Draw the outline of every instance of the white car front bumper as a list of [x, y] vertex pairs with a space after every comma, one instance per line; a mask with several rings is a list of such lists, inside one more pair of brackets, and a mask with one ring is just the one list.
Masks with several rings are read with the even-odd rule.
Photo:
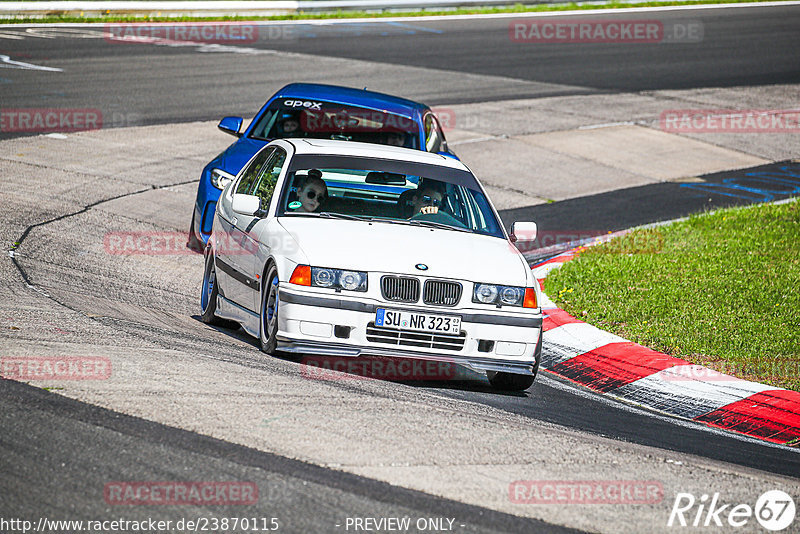
[[[500, 371], [521, 374], [533, 374], [541, 353], [541, 337], [542, 315], [528, 310], [455, 308], [431, 306], [408, 305], [365, 298], [346, 293], [332, 293], [281, 283], [279, 289], [278, 350], [300, 354], [338, 357], [383, 356], [449, 362], [484, 371]], [[458, 336], [426, 333], [374, 326], [377, 308], [461, 316], [461, 332]]]

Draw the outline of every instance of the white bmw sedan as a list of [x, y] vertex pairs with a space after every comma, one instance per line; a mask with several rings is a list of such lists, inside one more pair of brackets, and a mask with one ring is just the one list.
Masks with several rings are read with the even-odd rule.
[[332, 140], [284, 139], [273, 141], [258, 152], [223, 191], [216, 209], [212, 236], [205, 251], [205, 269], [201, 300], [202, 318], [208, 324], [232, 319], [260, 341], [262, 351], [348, 358], [375, 356], [450, 362], [485, 372], [494, 388], [524, 391], [532, 384], [538, 369], [542, 342], [542, 315], [538, 283], [513, 242], [522, 234], [533, 240], [535, 223], [514, 223], [509, 237], [481, 185], [465, 165], [452, 158], [408, 149]]

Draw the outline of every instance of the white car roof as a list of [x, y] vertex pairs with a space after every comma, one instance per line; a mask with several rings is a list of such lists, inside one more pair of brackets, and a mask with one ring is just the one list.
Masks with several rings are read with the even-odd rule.
[[461, 162], [453, 158], [420, 150], [377, 144], [338, 140], [318, 139], [290, 139], [281, 139], [295, 146], [295, 154], [334, 155], [389, 159], [436, 165], [468, 171], [470, 170]]

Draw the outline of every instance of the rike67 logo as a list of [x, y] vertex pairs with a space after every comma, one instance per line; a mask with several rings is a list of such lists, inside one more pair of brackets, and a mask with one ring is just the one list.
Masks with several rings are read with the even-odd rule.
[[765, 529], [776, 532], [784, 530], [794, 523], [796, 512], [795, 503], [791, 496], [780, 490], [772, 490], [764, 493], [757, 499], [754, 506], [745, 503], [735, 504], [723, 502], [718, 492], [710, 496], [704, 493], [699, 499], [689, 493], [677, 493], [667, 524], [668, 527], [711, 527], [740, 528], [750, 525], [753, 518]]

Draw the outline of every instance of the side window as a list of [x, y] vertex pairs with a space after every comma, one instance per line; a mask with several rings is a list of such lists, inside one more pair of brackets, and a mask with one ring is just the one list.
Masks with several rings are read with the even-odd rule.
[[253, 186], [256, 180], [261, 173], [268, 159], [274, 152], [276, 148], [272, 147], [262, 151], [256, 157], [250, 164], [243, 174], [236, 188], [235, 193], [240, 194], [252, 194]]
[[261, 209], [267, 209], [273, 195], [277, 181], [287, 157], [286, 152], [277, 146], [272, 155], [264, 166], [255, 186], [253, 194], [257, 196], [261, 199]]
[[251, 137], [262, 139], [268, 139], [268, 134], [279, 113], [279, 109], [275, 108], [268, 108], [265, 112], [253, 130]]
[[449, 150], [448, 147], [447, 142], [444, 135], [444, 131], [441, 126], [441, 124], [437, 116], [433, 114], [433, 119], [434, 127], [438, 134], [440, 141], [440, 145], [436, 152], [440, 152], [443, 151], [447, 152]]
[[433, 114], [429, 112], [425, 116], [424, 120], [425, 142], [427, 151], [436, 153], [440, 151], [442, 136], [438, 124], [433, 118]]

